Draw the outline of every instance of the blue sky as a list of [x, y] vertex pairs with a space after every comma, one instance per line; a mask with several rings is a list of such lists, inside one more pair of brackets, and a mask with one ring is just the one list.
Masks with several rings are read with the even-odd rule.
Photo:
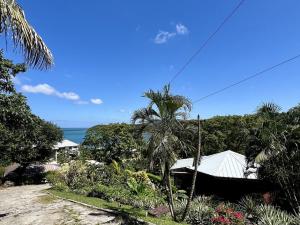
[[[97, 123], [129, 122], [131, 114], [134, 110], [147, 105], [147, 100], [141, 97], [144, 91], [150, 89], [161, 89], [222, 21], [237, 4], [237, 0], [219, 0], [161, 1], [157, 0], [147, 1], [133, 0], [129, 1], [115, 0], [98, 1], [94, 0], [80, 1], [62, 0], [40, 1], [36, 0], [32, 1], [19, 0], [29, 21], [43, 38], [55, 57], [55, 66], [49, 71], [30, 70], [19, 76], [16, 82], [17, 88], [25, 94], [34, 113], [63, 127], [88, 127]], [[188, 67], [172, 84], [173, 93], [184, 95], [194, 100], [274, 64], [300, 53], [300, 1], [294, 0], [246, 0], [239, 10]], [[195, 118], [198, 113], [204, 118], [220, 115], [253, 113], [257, 106], [263, 102], [273, 101], [282, 106], [285, 110], [300, 103], [299, 81], [300, 58], [275, 70], [198, 103], [194, 105], [191, 117]], [[4, 55], [21, 63], [22, 58], [10, 45]], [[1, 46], [5, 47], [3, 38], [1, 38]]]

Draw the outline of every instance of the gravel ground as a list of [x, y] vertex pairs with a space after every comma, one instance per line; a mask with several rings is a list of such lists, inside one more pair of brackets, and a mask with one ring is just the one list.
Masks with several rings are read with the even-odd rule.
[[12, 187], [0, 190], [0, 225], [74, 225], [87, 225], [106, 224], [115, 225], [120, 224], [113, 215], [107, 213], [99, 210], [95, 210], [71, 202], [58, 199], [41, 191], [48, 189], [49, 185], [29, 185], [27, 186], [22, 186]]

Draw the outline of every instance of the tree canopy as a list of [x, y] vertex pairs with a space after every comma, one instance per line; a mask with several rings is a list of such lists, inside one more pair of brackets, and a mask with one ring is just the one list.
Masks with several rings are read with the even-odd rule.
[[258, 176], [263, 179], [280, 187], [278, 196], [283, 199], [283, 204], [287, 204], [292, 209], [296, 212], [300, 209], [300, 195], [299, 191], [300, 187], [300, 122], [299, 106], [293, 108], [286, 112], [281, 112], [281, 108], [273, 103], [266, 103], [257, 109], [257, 114], [259, 122], [257, 127], [252, 130], [249, 136], [248, 149], [247, 147], [246, 155], [249, 167], [256, 167], [257, 162], [259, 164], [258, 171]]
[[89, 157], [98, 161], [110, 163], [114, 160], [119, 161], [133, 157], [139, 151], [141, 146], [142, 140], [141, 136], [137, 135], [134, 130], [132, 125], [124, 124], [117, 124], [99, 125], [89, 128], [87, 131], [82, 147], [83, 154], [89, 155]]
[[32, 162], [46, 160], [52, 153], [52, 148], [54, 144], [62, 139], [62, 131], [55, 125], [45, 121], [32, 113], [30, 108], [27, 104], [26, 97], [16, 91], [12, 79], [14, 77], [20, 72], [24, 72], [26, 69], [24, 64], [13, 64], [13, 62], [4, 58], [2, 50], [0, 53], [0, 134], [1, 132], [0, 141], [0, 161], [5, 162], [16, 162], [22, 164], [28, 164]]

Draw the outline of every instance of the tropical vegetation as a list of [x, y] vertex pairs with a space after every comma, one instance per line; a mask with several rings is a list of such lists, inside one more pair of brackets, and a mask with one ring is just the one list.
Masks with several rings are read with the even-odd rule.
[[0, 134], [1, 132], [0, 141], [0, 153], [1, 151], [0, 160], [1, 164], [6, 164], [14, 162], [19, 164], [24, 168], [28, 165], [35, 162], [43, 162], [51, 157], [53, 145], [62, 139], [62, 131], [55, 125], [40, 118], [32, 113], [31, 110], [26, 101], [26, 97], [16, 91], [14, 84], [12, 79], [20, 72], [25, 72], [26, 68], [24, 64], [15, 64], [11, 61], [4, 58], [3, 51], [0, 51]]
[[[174, 211], [174, 206], [172, 188], [170, 169], [173, 164], [174, 164], [179, 152], [183, 150], [186, 151], [191, 151], [193, 146], [187, 137], [189, 129], [180, 121], [187, 118], [189, 110], [191, 110], [192, 104], [186, 97], [178, 95], [172, 95], [170, 92], [170, 85], [165, 85], [162, 92], [156, 92], [152, 90], [145, 92], [144, 97], [149, 99], [148, 107], [137, 110], [133, 113], [132, 119], [133, 123], [139, 122], [139, 131], [142, 133], [146, 133], [150, 135], [147, 145], [147, 153], [151, 167], [155, 164], [159, 165], [159, 168], [168, 193], [168, 201], [172, 217], [176, 218]], [[191, 136], [194, 133], [190, 132]]]
[[81, 151], [83, 155], [86, 159], [93, 159], [102, 162], [110, 163], [114, 160], [116, 161], [120, 161], [124, 159], [132, 158], [138, 156], [139, 152], [141, 152], [143, 147], [143, 138], [137, 133], [132, 125], [127, 124], [123, 123], [124, 124], [117, 124], [99, 125], [92, 127], [87, 130], [86, 135], [81, 147]]
[[16, 0], [0, 0], [0, 34], [4, 34], [7, 40], [11, 40], [12, 38], [15, 48], [19, 47], [24, 54], [25, 61], [28, 65], [42, 69], [46, 69], [52, 66], [53, 62], [53, 57], [50, 51], [42, 39], [35, 30], [29, 23], [25, 17], [25, 14], [23, 10]]

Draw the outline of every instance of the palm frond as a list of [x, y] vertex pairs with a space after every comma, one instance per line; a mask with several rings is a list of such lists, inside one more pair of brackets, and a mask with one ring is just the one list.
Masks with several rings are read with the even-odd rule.
[[257, 110], [257, 114], [274, 114], [278, 113], [283, 109], [280, 106], [274, 103], [270, 102], [265, 102], [267, 103], [263, 103]]
[[53, 64], [53, 57], [51, 52], [41, 38], [34, 29], [28, 22], [25, 17], [24, 11], [22, 9], [14, 0], [0, 0], [0, 33], [4, 33], [5, 37], [7, 38], [12, 34], [12, 39], [16, 48], [20, 48], [24, 55], [26, 63], [32, 67], [42, 69], [46, 69], [50, 68]]
[[150, 122], [154, 122], [157, 118], [161, 117], [159, 115], [154, 109], [150, 108], [141, 108], [143, 109], [136, 110], [133, 114], [131, 119], [133, 123], [139, 122], [141, 123]]

